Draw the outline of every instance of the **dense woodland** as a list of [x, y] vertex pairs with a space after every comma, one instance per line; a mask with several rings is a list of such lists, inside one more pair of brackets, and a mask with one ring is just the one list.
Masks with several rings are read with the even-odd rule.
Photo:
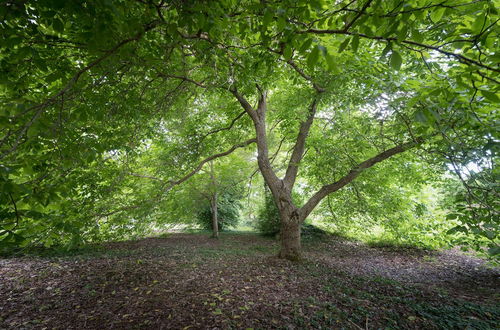
[[[97, 244], [163, 235], [170, 231], [207, 229], [217, 246], [227, 230], [251, 230], [271, 237], [259, 258], [278, 255], [275, 267], [306, 273], [305, 266], [285, 262], [313, 260], [323, 245], [303, 245], [301, 241], [316, 236], [344, 239], [361, 244], [430, 250], [457, 248], [469, 250], [495, 264], [500, 256], [498, 178], [500, 62], [498, 1], [480, 0], [337, 0], [204, 1], [160, 0], [59, 0], [4, 1], [0, 5], [0, 253], [8, 258], [40, 253], [72, 253]], [[247, 250], [256, 242], [244, 239], [234, 245]]]

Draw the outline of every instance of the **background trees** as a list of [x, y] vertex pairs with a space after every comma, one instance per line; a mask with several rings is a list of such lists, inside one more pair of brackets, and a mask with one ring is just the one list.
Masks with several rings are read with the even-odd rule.
[[[82, 240], [106, 225], [116, 231], [133, 223], [135, 228], [154, 219], [154, 212], [166, 207], [163, 198], [213, 154], [222, 156], [256, 141], [260, 170], [269, 186], [280, 213], [284, 232], [282, 256], [293, 258], [300, 256], [299, 226], [320, 202], [355, 179], [374, 184], [380, 175], [394, 180], [398, 168], [411, 168], [415, 156], [439, 174], [453, 169], [464, 183], [474, 177], [463, 169], [473, 163], [490, 183], [475, 186], [490, 196], [495, 196], [495, 153], [498, 139], [496, 106], [498, 102], [498, 13], [492, 1], [368, 1], [316, 1], [220, 2], [207, 4], [203, 2], [125, 1], [62, 2], [58, 1], [7, 2], [2, 5], [2, 101], [1, 123], [2, 241], [17, 245], [40, 239], [49, 244], [63, 232], [66, 240]], [[495, 248], [497, 225], [497, 205], [484, 201], [489, 219], [478, 217], [477, 200], [494, 201], [468, 188], [461, 219], [473, 219], [455, 230], [483, 235]], [[307, 196], [303, 205], [296, 205], [290, 196], [294, 190]], [[365, 194], [378, 195], [378, 190], [362, 189]], [[412, 148], [414, 156], [398, 155]]]

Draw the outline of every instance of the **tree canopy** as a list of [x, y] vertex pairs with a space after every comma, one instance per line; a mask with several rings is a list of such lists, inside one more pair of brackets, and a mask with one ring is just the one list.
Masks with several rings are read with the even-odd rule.
[[[292, 259], [300, 255], [300, 225], [322, 201], [335, 202], [332, 209], [347, 208], [349, 192], [377, 197], [386, 187], [388, 200], [379, 199], [371, 209], [381, 209], [391, 204], [390, 195], [407, 181], [419, 185], [452, 171], [464, 185], [463, 193], [457, 193], [450, 219], [458, 224], [452, 230], [476, 235], [498, 254], [498, 201], [496, 155], [498, 148], [499, 37], [497, 2], [493, 1], [444, 0], [286, 1], [168, 1], [161, 0], [83, 1], [40, 0], [36, 1], [6, 1], [0, 6], [1, 30], [0, 186], [1, 242], [17, 247], [32, 243], [78, 242], [110, 232], [137, 230], [157, 222], [168, 207], [167, 197], [209, 162], [243, 148], [257, 148], [257, 164], [280, 212], [282, 231], [282, 256]], [[304, 197], [300, 204], [292, 199], [293, 191]]]

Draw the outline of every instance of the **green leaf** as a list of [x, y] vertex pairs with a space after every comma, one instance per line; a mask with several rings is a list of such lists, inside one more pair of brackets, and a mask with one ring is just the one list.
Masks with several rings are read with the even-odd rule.
[[221, 309], [217, 308], [218, 309], [215, 309], [212, 313], [215, 315], [221, 315], [222, 313]]
[[494, 246], [496, 247], [492, 247], [488, 249], [488, 254], [493, 255], [491, 256], [499, 255], [500, 253], [500, 246]]
[[439, 21], [443, 17], [444, 13], [446, 10], [446, 8], [439, 8], [431, 12], [430, 16], [431, 20], [435, 23]]
[[35, 137], [39, 134], [39, 130], [37, 126], [36, 125], [32, 125], [27, 131], [27, 137], [30, 138]]
[[500, 99], [496, 93], [488, 91], [481, 90], [481, 94], [487, 99], [492, 102], [497, 103], [499, 103], [500, 101]]
[[325, 53], [324, 56], [329, 70], [336, 74], [340, 73], [340, 71], [336, 63], [335, 59], [331, 54], [327, 53]]
[[317, 62], [318, 61], [320, 52], [318, 47], [314, 47], [307, 59], [307, 65], [311, 68], [313, 68]]
[[358, 49], [359, 45], [359, 36], [354, 36], [351, 43], [352, 50], [356, 53]]
[[422, 42], [423, 40], [423, 36], [418, 29], [416, 29], [412, 31], [412, 35], [413, 41], [417, 42], [418, 43]]
[[421, 123], [426, 124], [428, 121], [427, 117], [424, 112], [420, 110], [415, 113], [415, 117], [416, 121]]
[[303, 43], [299, 49], [300, 54], [301, 53], [305, 53], [304, 52], [309, 49], [312, 44], [313, 40], [309, 38], [310, 39], [308, 39]]
[[279, 17], [279, 18], [277, 22], [277, 27], [278, 31], [282, 31], [285, 27], [286, 25], [286, 21], [284, 17], [283, 16]]
[[392, 44], [390, 41], [383, 50], [381, 56], [381, 58], [384, 58], [389, 52], [390, 51], [392, 50]]
[[289, 44], [286, 44], [283, 50], [283, 58], [284, 56], [285, 60], [287, 60], [291, 59], [292, 55], [292, 49]]
[[467, 229], [465, 227], [461, 226], [456, 226], [452, 228], [447, 231], [446, 233], [452, 235], [450, 234], [454, 234], [460, 232], [466, 233], [467, 231]]
[[398, 70], [401, 68], [402, 62], [402, 58], [400, 54], [397, 51], [393, 50], [391, 55], [390, 58], [390, 64], [393, 69]]
[[479, 34], [484, 26], [485, 26], [485, 15], [479, 15], [475, 20], [473, 24], [472, 25], [472, 30], [474, 34]]
[[348, 37], [346, 40], [342, 42], [339, 48], [339, 53], [342, 53], [343, 51], [348, 45], [350, 41], [350, 40]]
[[487, 238], [491, 240], [492, 240], [496, 237], [496, 233], [493, 231], [485, 231], [484, 233]]
[[58, 32], [62, 33], [64, 30], [64, 26], [63, 22], [59, 19], [57, 19], [57, 18], [53, 20], [52, 25], [55, 31]]
[[270, 24], [273, 19], [274, 14], [273, 13], [272, 11], [268, 10], [266, 10], [265, 14], [264, 12], [263, 22], [264, 23], [262, 23], [265, 28], [267, 28], [269, 24]]

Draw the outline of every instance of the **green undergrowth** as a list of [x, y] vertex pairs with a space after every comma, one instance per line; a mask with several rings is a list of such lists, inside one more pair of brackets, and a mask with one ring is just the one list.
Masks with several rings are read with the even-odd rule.
[[379, 248], [402, 249], [433, 250], [438, 250], [444, 248], [451, 247], [445, 240], [441, 241], [433, 237], [420, 236], [408, 238], [404, 236], [400, 236], [378, 230], [341, 230], [341, 231], [328, 228], [324, 228], [320, 224], [319, 228], [333, 236], [342, 239], [362, 243], [372, 247]]
[[500, 305], [491, 303], [479, 303], [467, 301], [448, 295], [445, 290], [430, 291], [416, 285], [411, 285], [380, 276], [355, 276], [319, 266], [310, 262], [303, 264], [304, 272], [309, 277], [322, 278], [323, 285], [320, 289], [321, 294], [317, 296], [312, 295], [305, 301], [297, 302], [294, 307], [294, 322], [300, 327], [311, 327], [320, 329], [331, 328], [341, 328], [345, 326], [357, 328], [372, 328], [374, 323], [376, 328], [392, 329], [411, 328], [440, 329], [492, 329], [497, 328], [500, 317]]

